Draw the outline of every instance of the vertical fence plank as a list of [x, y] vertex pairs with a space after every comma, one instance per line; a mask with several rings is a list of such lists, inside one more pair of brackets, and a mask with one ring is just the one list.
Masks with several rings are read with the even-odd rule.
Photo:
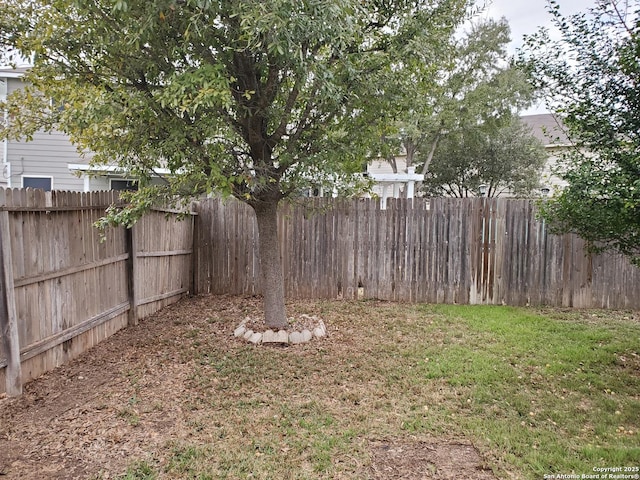
[[128, 255], [126, 263], [126, 271], [128, 295], [129, 306], [128, 317], [128, 326], [134, 326], [138, 324], [138, 295], [137, 291], [138, 287], [137, 283], [138, 275], [137, 277], [138, 266], [136, 236], [136, 224], [130, 228], [126, 229], [125, 233], [126, 251]]
[[[18, 333], [15, 300], [14, 278], [12, 264], [11, 245], [9, 229], [9, 212], [0, 210], [0, 333], [2, 334], [7, 364], [5, 377], [6, 383], [6, 393], [10, 396], [19, 396], [22, 392], [22, 373], [20, 357], [20, 344]], [[4, 201], [0, 201], [0, 205], [4, 205]]]

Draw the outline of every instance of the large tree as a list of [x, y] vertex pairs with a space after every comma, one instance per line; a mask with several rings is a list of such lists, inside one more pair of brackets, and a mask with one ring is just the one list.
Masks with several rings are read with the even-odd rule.
[[[94, 162], [117, 163], [139, 179], [141, 188], [131, 199], [132, 207], [113, 214], [114, 219], [128, 223], [160, 193], [166, 198], [214, 191], [232, 195], [254, 208], [257, 218], [266, 325], [275, 329], [287, 325], [277, 232], [276, 212], [279, 202], [306, 187], [330, 183], [332, 187], [353, 185], [353, 173], [361, 169], [368, 138], [355, 127], [367, 108], [366, 99], [382, 74], [400, 63], [417, 63], [440, 38], [447, 38], [465, 13], [467, 0], [328, 0], [249, 0], [9, 0], [0, 5], [0, 36], [3, 44], [34, 60], [26, 79], [34, 86], [9, 98], [10, 132], [27, 137], [39, 128], [57, 128], [69, 134], [79, 148], [95, 152]], [[164, 187], [148, 183], [158, 166], [170, 169]]]
[[521, 60], [530, 70], [538, 88], [542, 91], [549, 107], [561, 118], [575, 147], [563, 158], [558, 173], [569, 185], [544, 206], [543, 213], [557, 232], [574, 232], [588, 241], [597, 250], [609, 249], [626, 255], [640, 265], [640, 5], [639, 1], [598, 0], [595, 7], [582, 13], [566, 16], [561, 13], [560, 6], [554, 1], [548, 2], [548, 9], [559, 35], [557, 39], [544, 29], [528, 38], [521, 54]]
[[[510, 29], [506, 20], [483, 19], [470, 21], [468, 31], [452, 34], [421, 66], [421, 71], [403, 72], [401, 68], [393, 70], [387, 78], [389, 85], [378, 99], [387, 115], [376, 118], [372, 123], [379, 125], [380, 146], [378, 152], [397, 172], [397, 157], [405, 157], [407, 166], [415, 166], [420, 173], [428, 173], [431, 161], [441, 141], [460, 130], [505, 119], [504, 124], [516, 112], [530, 104], [533, 98], [533, 91], [523, 71], [514, 64], [506, 51], [510, 40]], [[414, 95], [405, 95], [408, 90]]]
[[497, 197], [504, 194], [523, 197], [532, 196], [536, 190], [540, 188], [540, 178], [547, 156], [543, 146], [527, 126], [516, 117], [498, 123], [490, 122], [458, 129], [445, 137], [438, 147], [424, 182], [424, 187], [427, 193], [433, 195], [446, 195], [458, 197], [479, 196], [482, 184], [487, 191], [481, 192], [488, 197]]

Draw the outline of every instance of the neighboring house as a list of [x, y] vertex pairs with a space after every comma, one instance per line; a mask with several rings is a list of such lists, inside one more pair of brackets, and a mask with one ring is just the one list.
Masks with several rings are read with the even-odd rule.
[[[561, 179], [553, 175], [552, 171], [562, 151], [570, 148], [572, 144], [564, 132], [558, 118], [551, 114], [521, 116], [521, 121], [530, 127], [534, 136], [543, 144], [548, 156], [547, 162], [542, 172], [541, 185], [541, 195], [548, 195], [567, 185]], [[394, 174], [391, 165], [383, 159], [375, 159], [367, 165], [367, 174], [376, 181], [373, 187], [373, 193], [383, 199], [390, 197], [394, 198], [405, 197], [405, 193], [410, 181], [419, 181], [424, 178], [412, 172], [407, 175], [406, 156], [400, 155], [396, 157], [397, 170], [404, 173]]]
[[[9, 140], [2, 143], [2, 173], [0, 177], [0, 187], [27, 187], [42, 188], [46, 190], [83, 190], [84, 181], [72, 173], [66, 166], [70, 163], [87, 163], [79, 155], [76, 149], [69, 141], [67, 136], [59, 132], [46, 133], [38, 131], [31, 142]], [[0, 69], [0, 100], [5, 100], [7, 95], [23, 86], [22, 78], [26, 69]]]
[[[75, 191], [118, 190], [135, 188], [135, 181], [122, 175], [119, 168], [115, 166], [89, 166], [90, 154], [82, 156], [64, 133], [55, 132], [39, 132], [35, 134], [32, 141], [3, 141], [1, 145], [2, 169], [0, 176], [0, 187], [14, 188], [25, 187], [41, 188], [45, 190], [70, 190]], [[4, 101], [7, 95], [16, 90], [22, 88], [24, 84], [22, 78], [26, 72], [26, 68], [0, 68], [0, 101]]]
[[548, 156], [547, 161], [542, 173], [542, 177], [541, 181], [542, 189], [549, 189], [544, 192], [546, 195], [551, 194], [567, 185], [563, 180], [552, 174], [552, 172], [563, 151], [567, 151], [573, 145], [567, 136], [564, 130], [561, 122], [554, 114], [545, 114], [529, 115], [521, 117], [522, 122], [530, 127], [534, 136], [543, 144]]

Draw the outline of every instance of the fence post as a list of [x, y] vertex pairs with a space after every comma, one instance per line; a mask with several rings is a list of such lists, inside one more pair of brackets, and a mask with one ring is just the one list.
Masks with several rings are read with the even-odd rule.
[[9, 226], [9, 211], [0, 211], [0, 332], [2, 336], [7, 363], [6, 370], [6, 392], [8, 396], [18, 396], [22, 394], [22, 378], [20, 356], [20, 345], [18, 333], [16, 311], [14, 283]]
[[[189, 219], [191, 224], [191, 252], [192, 250], [189, 266], [189, 295], [196, 295], [195, 291], [196, 289], [196, 247], [196, 231], [195, 233], [196, 226], [195, 215], [191, 214]], [[192, 204], [189, 211], [193, 211], [193, 206]]]
[[137, 275], [137, 265], [136, 234], [136, 224], [131, 227], [125, 229], [126, 241], [126, 247], [128, 254], [126, 265], [127, 277], [128, 298], [129, 302], [128, 323], [129, 326], [134, 326], [138, 324], [138, 313], [137, 309], [138, 305], [137, 286], [136, 281]]
[[190, 291], [191, 295], [198, 295], [200, 292], [200, 264], [199, 259], [201, 254], [200, 250], [201, 246], [200, 237], [200, 220], [199, 216], [201, 211], [199, 202], [194, 202], [191, 206], [191, 210], [196, 214], [191, 216], [192, 228], [192, 242], [191, 249], [192, 247], [191, 266], [191, 287]]

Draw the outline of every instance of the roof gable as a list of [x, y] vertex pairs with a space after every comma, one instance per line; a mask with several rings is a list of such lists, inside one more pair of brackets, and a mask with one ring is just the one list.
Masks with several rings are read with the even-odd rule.
[[530, 127], [534, 136], [539, 140], [547, 147], [569, 145], [572, 143], [566, 134], [565, 129], [560, 119], [556, 116], [552, 114], [538, 114], [536, 115], [528, 115], [520, 117], [521, 121]]

